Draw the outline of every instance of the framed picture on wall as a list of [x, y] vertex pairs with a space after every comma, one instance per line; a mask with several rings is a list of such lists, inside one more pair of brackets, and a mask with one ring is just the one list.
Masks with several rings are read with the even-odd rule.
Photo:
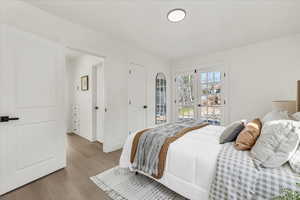
[[89, 87], [89, 79], [87, 74], [86, 76], [82, 76], [81, 79], [81, 91], [88, 91]]

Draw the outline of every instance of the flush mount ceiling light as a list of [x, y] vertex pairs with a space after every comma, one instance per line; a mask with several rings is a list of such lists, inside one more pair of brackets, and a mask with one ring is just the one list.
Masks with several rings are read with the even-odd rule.
[[172, 10], [168, 12], [167, 17], [169, 21], [173, 22], [177, 22], [182, 21], [185, 17], [186, 15], [186, 11], [184, 9], [176, 8], [177, 9], [172, 9]]

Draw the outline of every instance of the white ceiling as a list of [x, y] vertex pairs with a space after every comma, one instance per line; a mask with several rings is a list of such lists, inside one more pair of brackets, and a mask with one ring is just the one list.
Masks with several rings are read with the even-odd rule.
[[[23, 0], [36, 6], [53, 14], [90, 28], [94, 30], [104, 32], [114, 37], [129, 42], [155, 54], [166, 57], [168, 59], [177, 59], [182, 57], [212, 53], [218, 51], [290, 34], [300, 33], [300, 1], [296, 0], [217, 0], [182, 0], [148, 1], [144, 0], [134, 1], [135, 0], [119, 1], [112, 0], [108, 1], [100, 0]], [[186, 19], [178, 23], [170, 23], [166, 18], [167, 12], [174, 8], [182, 8], [187, 11], [187, 15]]]

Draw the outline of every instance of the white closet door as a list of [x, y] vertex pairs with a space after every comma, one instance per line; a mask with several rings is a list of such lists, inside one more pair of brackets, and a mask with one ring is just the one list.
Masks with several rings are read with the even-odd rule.
[[144, 67], [139, 65], [133, 64], [131, 64], [129, 72], [129, 79], [128, 83], [129, 91], [128, 95], [129, 99], [129, 109], [128, 117], [129, 125], [129, 133], [133, 133], [146, 127], [146, 116], [147, 112], [146, 97], [146, 80], [147, 82], [146, 75], [146, 71]]
[[0, 88], [1, 93], [0, 104], [0, 116], [8, 116], [12, 118], [16, 117], [20, 120], [12, 120], [5, 122], [5, 117], [0, 124], [0, 195], [59, 169], [65, 167], [65, 141], [64, 98], [64, 59], [63, 48], [55, 43], [40, 38], [32, 34], [23, 32], [8, 26], [1, 26], [1, 38]]

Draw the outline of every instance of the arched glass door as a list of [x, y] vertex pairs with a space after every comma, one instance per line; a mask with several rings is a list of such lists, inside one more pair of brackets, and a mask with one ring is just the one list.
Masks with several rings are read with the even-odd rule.
[[158, 73], [156, 77], [156, 84], [155, 89], [156, 87], [156, 91], [155, 98], [156, 96], [155, 109], [155, 123], [157, 124], [161, 124], [167, 122], [167, 115], [166, 94], [166, 78], [164, 74], [162, 73]]

